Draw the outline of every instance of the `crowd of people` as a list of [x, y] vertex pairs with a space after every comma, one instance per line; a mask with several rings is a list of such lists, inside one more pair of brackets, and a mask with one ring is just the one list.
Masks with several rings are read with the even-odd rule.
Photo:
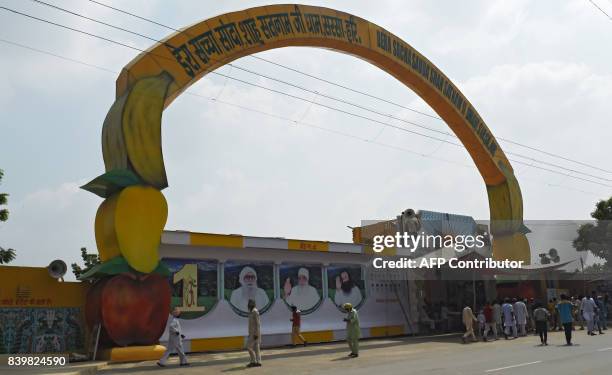
[[[549, 300], [546, 304], [533, 299], [519, 298], [508, 298], [485, 303], [475, 316], [471, 306], [465, 306], [460, 314], [465, 331], [461, 338], [463, 343], [467, 343], [469, 338], [477, 342], [479, 337], [485, 342], [491, 339], [497, 340], [501, 334], [507, 340], [525, 336], [531, 332], [539, 336], [542, 346], [548, 345], [548, 331], [553, 330], [565, 331], [566, 345], [572, 345], [572, 333], [579, 325], [581, 330], [587, 329], [587, 335], [603, 334], [607, 327], [609, 295], [600, 296], [594, 290], [591, 295], [572, 297], [562, 294], [559, 301], [555, 298]], [[248, 330], [246, 347], [250, 357], [250, 361], [247, 367], [261, 367], [261, 323], [255, 300], [251, 299], [247, 303], [248, 313]], [[157, 364], [163, 368], [170, 354], [174, 352], [178, 354], [181, 366], [189, 365], [183, 350], [182, 340], [186, 337], [182, 333], [179, 320], [180, 308], [174, 308], [168, 328], [169, 338], [166, 352]], [[350, 351], [349, 357], [355, 358], [359, 356], [360, 325], [358, 312], [351, 303], [343, 303], [342, 308], [346, 314], [344, 321], [346, 325], [346, 337]], [[292, 343], [308, 344], [301, 332], [301, 311], [295, 306], [291, 306]], [[449, 328], [448, 317], [453, 314], [446, 305], [442, 303], [440, 317], [446, 320], [445, 331]]]
[[471, 307], [465, 306], [461, 314], [462, 322], [465, 328], [465, 332], [461, 339], [465, 344], [469, 338], [477, 342], [477, 336], [484, 341], [491, 339], [496, 340], [501, 334], [506, 339], [514, 339], [532, 332], [539, 336], [542, 346], [548, 345], [548, 332], [552, 330], [565, 331], [566, 345], [572, 345], [572, 332], [580, 325], [580, 330], [584, 330], [586, 325], [587, 334], [591, 336], [604, 333], [607, 328], [609, 298], [607, 294], [602, 296], [593, 291], [591, 295], [572, 297], [562, 294], [559, 300], [552, 298], [546, 303], [532, 299], [520, 298], [507, 298], [485, 303], [483, 307], [478, 310], [478, 314], [474, 314]]

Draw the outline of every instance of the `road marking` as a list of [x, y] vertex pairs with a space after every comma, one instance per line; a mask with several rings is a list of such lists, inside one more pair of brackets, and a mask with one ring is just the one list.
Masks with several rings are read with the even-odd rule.
[[612, 347], [608, 347], [610, 348], [605, 348], [599, 349], [596, 351], [600, 352], [612, 350]]
[[525, 366], [533, 364], [541, 363], [543, 361], [535, 361], [533, 362], [523, 363], [515, 365], [508, 366], [504, 367], [486, 370], [485, 373], [493, 372], [513, 368]]

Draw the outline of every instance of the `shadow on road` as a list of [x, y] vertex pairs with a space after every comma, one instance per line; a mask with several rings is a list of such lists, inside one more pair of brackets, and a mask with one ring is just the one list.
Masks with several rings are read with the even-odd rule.
[[[369, 349], [379, 349], [400, 346], [417, 344], [425, 342], [440, 343], [450, 343], [461, 345], [460, 334], [448, 334], [437, 336], [413, 336], [409, 337], [385, 338], [385, 342], [377, 343], [373, 343], [378, 339], [367, 339], [361, 340], [361, 350], [365, 351]], [[262, 354], [262, 361], [284, 358], [295, 358], [328, 354], [345, 353], [349, 352], [348, 346], [338, 345], [332, 348], [326, 347], [331, 343], [325, 343], [321, 344], [311, 344], [306, 349], [298, 350], [286, 349], [279, 353], [265, 354], [265, 349]], [[244, 358], [212, 359], [208, 360], [205, 358], [193, 358], [191, 364], [191, 368], [234, 364], [239, 363], [244, 363], [243, 366], [230, 368], [222, 371], [226, 372], [239, 371], [245, 369], [248, 362], [248, 356], [246, 352]], [[107, 368], [99, 370], [98, 373], [102, 374], [131, 373], [136, 370], [133, 368], [116, 368], [111, 365]], [[138, 366], [138, 371], [151, 371], [160, 369], [156, 364], [150, 365]], [[347, 360], [352, 358], [346, 357], [331, 359], [334, 361]], [[168, 365], [167, 369], [178, 368], [178, 365]], [[269, 350], [278, 351], [279, 348]], [[321, 345], [321, 349], [316, 347]]]

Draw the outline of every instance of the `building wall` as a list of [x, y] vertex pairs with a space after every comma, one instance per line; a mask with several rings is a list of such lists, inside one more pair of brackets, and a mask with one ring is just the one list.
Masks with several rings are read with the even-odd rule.
[[46, 268], [31, 267], [0, 266], [0, 354], [17, 353], [83, 352], [86, 347], [86, 334], [83, 314], [88, 284], [79, 282], [61, 282], [50, 277]]
[[[209, 261], [217, 263], [218, 283], [217, 299], [211, 309], [204, 314], [195, 318], [181, 320], [181, 326], [187, 337], [185, 345], [187, 351], [198, 351], [239, 349], [244, 347], [247, 330], [247, 318], [238, 313], [231, 305], [224, 287], [224, 265], [238, 263], [269, 264], [274, 267], [274, 288], [272, 305], [261, 314], [262, 330], [262, 345], [267, 347], [291, 344], [291, 327], [289, 307], [282, 298], [282, 283], [279, 279], [280, 269], [285, 265], [305, 265], [322, 267], [324, 284], [321, 303], [314, 311], [302, 316], [302, 330], [308, 342], [325, 342], [345, 339], [344, 315], [327, 293], [334, 286], [328, 285], [326, 273], [328, 269], [338, 266], [360, 267], [366, 299], [358, 308], [363, 337], [378, 337], [415, 333], [416, 325], [412, 326], [406, 321], [406, 314], [410, 314], [410, 307], [406, 302], [401, 306], [392, 280], [375, 280], [367, 275], [366, 266], [370, 261], [371, 255], [363, 253], [360, 246], [300, 241], [281, 239], [266, 239], [246, 238], [242, 241], [222, 242], [220, 238], [205, 238], [206, 242], [201, 243], [172, 233], [172, 237], [166, 234], [160, 249], [161, 261], [170, 264], [180, 261], [179, 265]], [[167, 341], [167, 332], [160, 340]], [[172, 270], [176, 275], [178, 268]]]

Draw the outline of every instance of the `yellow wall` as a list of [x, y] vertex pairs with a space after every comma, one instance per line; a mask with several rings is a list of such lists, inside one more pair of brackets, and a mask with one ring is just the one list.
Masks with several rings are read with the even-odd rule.
[[0, 307], [84, 307], [87, 292], [89, 284], [82, 282], [61, 282], [50, 277], [46, 268], [40, 267], [0, 266]]

